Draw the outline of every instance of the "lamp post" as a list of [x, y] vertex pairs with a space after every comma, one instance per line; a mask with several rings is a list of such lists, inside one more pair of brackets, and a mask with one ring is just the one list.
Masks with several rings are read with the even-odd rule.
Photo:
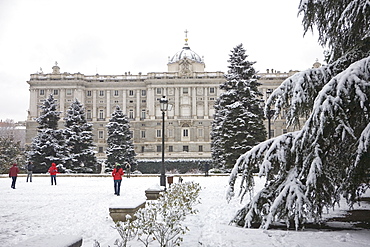
[[165, 170], [164, 157], [164, 153], [165, 145], [164, 147], [165, 137], [165, 111], [169, 110], [168, 109], [168, 99], [164, 96], [159, 100], [160, 104], [160, 109], [162, 112], [162, 160], [161, 169], [160, 182], [160, 186], [162, 186], [166, 187], [166, 181]]
[[[275, 110], [271, 109], [270, 108], [269, 104], [267, 107], [268, 107], [267, 109], [266, 116], [268, 120], [268, 137], [270, 140], [271, 136], [271, 118], [274, 116]], [[272, 93], [272, 89], [268, 89], [266, 93], [267, 98], [269, 98]]]

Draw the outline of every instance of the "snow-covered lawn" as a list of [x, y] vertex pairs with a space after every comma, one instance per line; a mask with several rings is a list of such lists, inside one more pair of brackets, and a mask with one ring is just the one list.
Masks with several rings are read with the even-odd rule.
[[[112, 177], [57, 177], [58, 186], [51, 186], [49, 177], [34, 177], [32, 183], [26, 183], [26, 177], [19, 177], [14, 191], [10, 188], [11, 178], [0, 178], [0, 246], [9, 247], [33, 237], [43, 235], [79, 235], [83, 237], [83, 247], [92, 247], [95, 239], [99, 241], [102, 247], [113, 246], [112, 239], [118, 238], [117, 232], [112, 228], [114, 224], [109, 215], [109, 206], [136, 201], [145, 200], [145, 190], [160, 182], [158, 177], [141, 177], [123, 178], [120, 197], [114, 195]], [[184, 181], [193, 181], [198, 183], [202, 186], [201, 197], [201, 204], [197, 206], [199, 214], [187, 216], [186, 223], [190, 230], [184, 237], [183, 246], [192, 247], [197, 246], [224, 247], [239, 246], [287, 246], [291, 247], [328, 246], [348, 247], [353, 246], [370, 246], [370, 230], [321, 231], [308, 229], [300, 231], [245, 229], [227, 225], [238, 208], [242, 206], [237, 199], [228, 204], [225, 199], [225, 193], [227, 188], [228, 176], [198, 177], [193, 177], [184, 177]], [[143, 246], [139, 243], [132, 242], [130, 246]], [[262, 182], [256, 184], [261, 187]], [[156, 242], [151, 246], [157, 246]]]

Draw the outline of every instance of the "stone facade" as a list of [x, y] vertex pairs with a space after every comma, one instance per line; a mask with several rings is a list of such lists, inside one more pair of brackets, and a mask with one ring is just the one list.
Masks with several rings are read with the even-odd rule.
[[[162, 96], [166, 96], [172, 108], [166, 112], [165, 125], [165, 159], [211, 159], [210, 134], [214, 111], [213, 105], [220, 93], [219, 85], [225, 80], [223, 72], [204, 72], [205, 65], [203, 59], [190, 49], [186, 41], [184, 48], [169, 59], [168, 72], [141, 74], [134, 75], [129, 73], [121, 75], [86, 75], [79, 73], [60, 72], [60, 68], [56, 63], [52, 68], [52, 73], [46, 73], [41, 72], [31, 75], [28, 83], [30, 87], [30, 103], [28, 117], [26, 124], [26, 143], [30, 143], [36, 134], [37, 124], [34, 119], [40, 116], [39, 105], [52, 93], [56, 99], [63, 117], [66, 111], [76, 97], [85, 106], [87, 120], [93, 124], [94, 139], [98, 158], [105, 158], [107, 131], [106, 126], [116, 106], [120, 106], [129, 118], [130, 122], [137, 159], [161, 159], [162, 121], [159, 100]], [[270, 72], [260, 74], [262, 86], [260, 88], [265, 100], [267, 92], [276, 88], [280, 83], [294, 72], [286, 73]], [[283, 116], [272, 123], [272, 137], [289, 131], [285, 127], [285, 122]], [[63, 128], [63, 123], [61, 119], [59, 128]]]

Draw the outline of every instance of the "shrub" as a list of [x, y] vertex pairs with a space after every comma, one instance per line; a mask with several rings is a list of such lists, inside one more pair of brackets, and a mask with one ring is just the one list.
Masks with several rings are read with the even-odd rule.
[[189, 229], [182, 224], [188, 214], [195, 214], [199, 211], [193, 208], [193, 206], [199, 203], [200, 184], [190, 182], [173, 184], [167, 191], [162, 193], [162, 195], [157, 201], [149, 202], [147, 203], [145, 208], [140, 209], [135, 215], [135, 221], [128, 218], [126, 222], [118, 222], [116, 228], [122, 238], [114, 243], [119, 247], [124, 247], [132, 239], [137, 235], [137, 240], [147, 246], [152, 242], [157, 241], [161, 247], [179, 246], [183, 239], [182, 237]]

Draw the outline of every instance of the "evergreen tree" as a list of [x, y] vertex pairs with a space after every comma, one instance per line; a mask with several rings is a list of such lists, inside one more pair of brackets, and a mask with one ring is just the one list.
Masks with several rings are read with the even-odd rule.
[[134, 167], [137, 163], [135, 156], [136, 156], [132, 140], [131, 141], [132, 136], [130, 132], [130, 127], [128, 119], [126, 115], [122, 111], [119, 106], [117, 106], [107, 126], [108, 130], [107, 149], [106, 151], [107, 155], [107, 162], [108, 170], [112, 169], [116, 163], [123, 165], [126, 162], [130, 163]]
[[56, 99], [51, 94], [43, 103], [40, 107], [42, 111], [40, 117], [35, 120], [39, 124], [38, 129], [38, 134], [32, 141], [31, 147], [29, 153], [28, 151], [29, 160], [34, 163], [34, 172], [40, 172], [45, 173], [48, 169], [52, 162], [58, 165], [64, 165], [65, 157], [65, 144], [63, 135], [62, 130], [58, 130], [58, 122], [60, 119], [60, 113], [57, 109]]
[[92, 132], [92, 124], [87, 122], [85, 115], [85, 110], [82, 104], [81, 104], [76, 98], [67, 111], [65, 118], [65, 125], [64, 134], [66, 142], [66, 148], [69, 154], [66, 160], [65, 167], [68, 171], [75, 172], [85, 173], [86, 172], [96, 172], [97, 160], [94, 151], [93, 137]]
[[304, 14], [303, 23], [305, 33], [316, 25], [320, 34], [319, 43], [330, 48], [327, 58], [328, 64], [319, 68], [311, 69], [298, 73], [284, 81], [280, 87], [274, 91], [267, 102], [267, 107], [275, 103], [276, 114], [285, 109], [288, 124], [297, 124], [300, 116], [309, 116], [301, 131], [290, 133], [265, 141], [240, 157], [234, 167], [229, 183], [228, 200], [234, 195], [235, 182], [239, 170], [244, 171], [239, 191], [242, 198], [253, 189], [254, 184], [252, 170], [257, 165], [259, 169], [259, 176], [266, 176], [266, 186], [252, 197], [246, 206], [239, 210], [233, 220], [236, 224], [248, 227], [255, 223], [259, 223], [261, 228], [268, 228], [273, 221], [280, 220], [294, 224], [297, 229], [303, 222], [321, 222], [323, 213], [338, 204], [341, 197], [345, 197], [351, 207], [369, 186], [370, 142], [370, 35], [370, 5], [364, 0], [353, 1], [347, 0], [340, 1], [332, 0], [319, 1], [313, 0], [301, 1], [299, 11]]
[[15, 141], [13, 137], [11, 136], [4, 137], [6, 136], [0, 138], [0, 173], [8, 173], [10, 167], [12, 163], [16, 163], [21, 166], [23, 165], [18, 163], [20, 162], [24, 162], [24, 158], [23, 160], [20, 144], [20, 141]]
[[215, 106], [215, 114], [211, 132], [212, 142], [212, 157], [216, 165], [221, 165], [227, 168], [232, 167], [239, 156], [249, 150], [257, 144], [266, 139], [266, 131], [263, 122], [263, 110], [260, 105], [260, 97], [263, 95], [257, 90], [260, 84], [257, 80], [256, 72], [253, 67], [254, 62], [247, 61], [247, 54], [241, 43], [232, 50], [228, 62], [230, 63], [228, 72], [225, 76], [226, 80], [220, 87], [224, 91], [217, 100]]

